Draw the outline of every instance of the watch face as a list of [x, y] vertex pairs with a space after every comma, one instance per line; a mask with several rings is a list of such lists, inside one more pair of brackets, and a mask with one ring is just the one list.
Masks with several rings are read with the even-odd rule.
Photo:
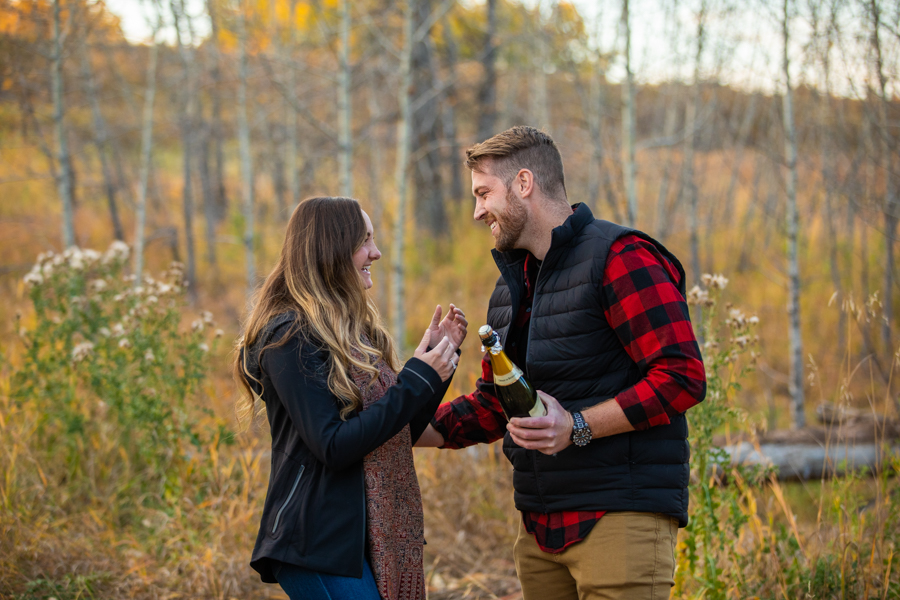
[[584, 446], [588, 444], [591, 440], [591, 432], [589, 428], [585, 425], [584, 427], [578, 429], [574, 432], [572, 441], [575, 445], [580, 446]]

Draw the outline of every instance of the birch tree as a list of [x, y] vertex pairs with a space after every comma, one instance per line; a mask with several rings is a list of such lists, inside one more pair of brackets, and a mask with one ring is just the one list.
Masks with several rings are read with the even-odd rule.
[[157, 66], [159, 47], [157, 37], [162, 25], [161, 7], [158, 2], [154, 2], [151, 7], [156, 13], [148, 55], [141, 135], [141, 156], [139, 182], [136, 197], [136, 210], [134, 244], [134, 273], [135, 279], [134, 284], [137, 288], [142, 285], [143, 271], [147, 196], [152, 158], [153, 136], [154, 105], [157, 83]]
[[701, 75], [702, 59], [706, 34], [706, 23], [708, 4], [706, 0], [702, 0], [698, 11], [695, 16], [697, 25], [695, 40], [694, 69], [693, 73], [690, 100], [686, 103], [685, 114], [685, 132], [684, 137], [682, 185], [682, 197], [688, 201], [688, 217], [689, 223], [692, 279], [696, 283], [699, 279], [701, 273], [699, 243], [699, 205], [698, 192], [694, 172], [694, 155], [698, 115], [700, 110], [701, 92]]
[[413, 55], [416, 44], [421, 43], [435, 24], [454, 4], [456, 0], [446, 0], [432, 12], [417, 22], [417, 0], [408, 0], [403, 4], [402, 47], [399, 53], [399, 85], [398, 96], [399, 118], [397, 124], [395, 183], [397, 191], [397, 203], [394, 218], [394, 241], [391, 257], [392, 288], [391, 293], [390, 324], [400, 348], [404, 348], [406, 343], [404, 299], [405, 295], [405, 229], [409, 217], [408, 198], [408, 183], [413, 112]]
[[58, 192], [62, 205], [62, 238], [65, 248], [76, 245], [74, 222], [74, 197], [72, 164], [68, 146], [65, 118], [65, 107], [63, 69], [63, 48], [66, 36], [61, 23], [61, 0], [52, 0], [52, 30], [53, 40], [51, 76], [51, 88], [53, 104], [53, 117], [56, 140], [57, 184]]
[[394, 220], [393, 244], [391, 258], [392, 281], [390, 311], [390, 319], [394, 337], [401, 349], [405, 348], [405, 312], [403, 303], [405, 295], [405, 262], [404, 258], [405, 246], [405, 233], [407, 209], [407, 170], [409, 159], [411, 110], [412, 61], [414, 26], [414, 0], [405, 0], [403, 8], [403, 44], [400, 56], [398, 106], [399, 104], [399, 118], [397, 126], [395, 181], [397, 192], [397, 204]]
[[634, 78], [631, 59], [631, 30], [629, 8], [629, 0], [623, 0], [620, 25], [624, 41], [623, 55], [625, 70], [625, 78], [622, 84], [622, 152], [623, 172], [627, 203], [626, 218], [626, 224], [630, 227], [636, 226], [637, 214], [636, 171], [635, 158], [635, 141], [636, 135]]
[[781, 20], [782, 46], [782, 75], [784, 79], [783, 114], [785, 166], [787, 171], [786, 184], [786, 216], [788, 279], [789, 352], [790, 356], [789, 389], [793, 405], [794, 427], [801, 428], [805, 426], [803, 374], [804, 368], [800, 308], [800, 278], [798, 253], [799, 221], [797, 205], [797, 144], [794, 120], [793, 91], [790, 70], [791, 65], [789, 52], [792, 11], [792, 0], [783, 0]]

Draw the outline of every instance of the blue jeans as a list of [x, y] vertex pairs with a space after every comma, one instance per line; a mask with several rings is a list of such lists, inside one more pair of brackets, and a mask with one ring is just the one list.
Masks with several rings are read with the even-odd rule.
[[299, 566], [283, 563], [274, 568], [274, 575], [280, 585], [291, 600], [381, 600], [370, 566], [366, 560], [363, 575], [361, 579], [333, 575], [307, 570]]

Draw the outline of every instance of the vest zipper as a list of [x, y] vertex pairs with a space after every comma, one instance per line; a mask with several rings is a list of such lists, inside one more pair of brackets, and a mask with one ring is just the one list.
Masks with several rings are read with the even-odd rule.
[[290, 492], [287, 498], [278, 511], [273, 525], [272, 532], [274, 534], [277, 528], [281, 515], [290, 502], [295, 492], [305, 468], [305, 465], [301, 465], [300, 468]]
[[[546, 254], [539, 267], [537, 275], [534, 282], [534, 289], [532, 297], [532, 307], [530, 316], [528, 322], [528, 343], [525, 357], [524, 358], [524, 365], [526, 374], [530, 381], [532, 381], [528, 366], [527, 356], [532, 350], [532, 343], [531, 336], [535, 314], [534, 308], [537, 303], [538, 285], [544, 262], [547, 258]], [[532, 456], [533, 470], [538, 498], [542, 507], [542, 512], [546, 512], [546, 505], [542, 493], [537, 462], [537, 451], [531, 450]]]

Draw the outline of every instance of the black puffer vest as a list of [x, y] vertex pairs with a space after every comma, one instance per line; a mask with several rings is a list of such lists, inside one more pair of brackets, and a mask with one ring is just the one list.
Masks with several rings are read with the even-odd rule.
[[[610, 399], [645, 376], [628, 354], [604, 315], [601, 301], [602, 283], [607, 256], [613, 242], [624, 234], [634, 234], [654, 244], [676, 267], [681, 275], [679, 290], [685, 293], [684, 272], [678, 260], [666, 248], [645, 234], [609, 222], [595, 219], [587, 206], [581, 203], [566, 222], [553, 230], [551, 246], [543, 261], [535, 285], [525, 365], [521, 365], [533, 386], [557, 398], [568, 411], [584, 409]], [[681, 527], [687, 524], [689, 465], [688, 427], [684, 415], [678, 415], [667, 425], [596, 439], [582, 449], [572, 445], [553, 457], [519, 447], [507, 433], [502, 447], [514, 468], [515, 505], [520, 510], [546, 513], [582, 510], [630, 511], [665, 513], [678, 519]], [[490, 300], [487, 320], [505, 342], [514, 311], [524, 294], [524, 250], [501, 253], [492, 251], [501, 274]]]

